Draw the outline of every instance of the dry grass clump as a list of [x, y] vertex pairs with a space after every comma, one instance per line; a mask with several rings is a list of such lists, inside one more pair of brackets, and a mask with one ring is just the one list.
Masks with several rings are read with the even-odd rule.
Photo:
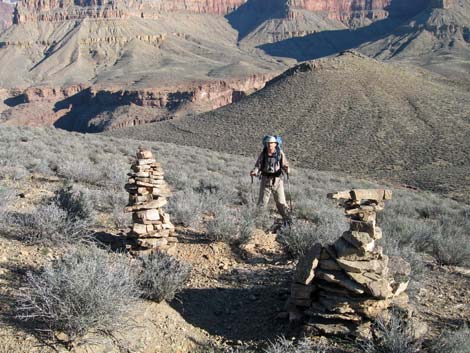
[[137, 299], [140, 293], [136, 284], [135, 269], [126, 257], [106, 252], [93, 247], [78, 247], [70, 251], [59, 260], [53, 262], [47, 266], [39, 273], [28, 272], [25, 285], [19, 294], [17, 308], [17, 318], [31, 322], [36, 329], [42, 332], [56, 333], [61, 332], [65, 333], [71, 342], [91, 331], [101, 331], [108, 332], [127, 326], [123, 318], [131, 303]]
[[298, 342], [289, 341], [289, 340], [283, 337], [279, 337], [274, 341], [269, 343], [268, 347], [263, 350], [263, 353], [324, 353], [333, 352], [325, 344], [321, 343], [314, 344], [306, 339], [303, 339]]

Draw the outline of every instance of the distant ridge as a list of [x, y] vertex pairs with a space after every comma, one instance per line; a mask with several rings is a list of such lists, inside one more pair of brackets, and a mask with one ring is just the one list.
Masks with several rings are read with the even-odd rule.
[[462, 190], [470, 191], [470, 93], [442, 82], [424, 71], [414, 72], [369, 58], [354, 52], [347, 52], [335, 57], [302, 63], [269, 82], [264, 89], [235, 103], [202, 115], [119, 130], [110, 131], [106, 134], [192, 145], [227, 152], [254, 155], [259, 149], [261, 137], [266, 133], [281, 133], [286, 142], [286, 149], [289, 156], [304, 167], [325, 170], [341, 171], [385, 178], [448, 194], [462, 199]]

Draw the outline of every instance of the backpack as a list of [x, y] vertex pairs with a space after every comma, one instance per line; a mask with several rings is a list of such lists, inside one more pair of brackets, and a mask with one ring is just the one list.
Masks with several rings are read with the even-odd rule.
[[[275, 155], [276, 159], [279, 164], [280, 168], [278, 172], [275, 174], [280, 174], [276, 176], [279, 176], [282, 172], [283, 164], [281, 151], [282, 153], [282, 143], [283, 145], [282, 137], [278, 135], [274, 135], [275, 139], [276, 139], [277, 145]], [[267, 149], [265, 141], [269, 137], [271, 136], [267, 135], [263, 137], [263, 158], [261, 166], [261, 170], [263, 171], [266, 169], [267, 157]]]

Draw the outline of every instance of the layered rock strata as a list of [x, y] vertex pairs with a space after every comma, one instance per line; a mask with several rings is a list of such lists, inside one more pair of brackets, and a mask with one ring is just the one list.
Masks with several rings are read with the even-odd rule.
[[[86, 132], [94, 132], [137, 125], [172, 118], [183, 112], [193, 111], [198, 112], [208, 111], [238, 101], [244, 97], [264, 87], [266, 82], [270, 80], [276, 73], [270, 74], [255, 74], [240, 78], [200, 82], [172, 87], [164, 87], [133, 89], [108, 88], [97, 86], [88, 87], [84, 84], [73, 85], [66, 87], [32, 87], [25, 89], [17, 89], [5, 90], [4, 94], [6, 100], [12, 107], [5, 106], [0, 113], [0, 122], [10, 125], [33, 126], [54, 126], [70, 130]], [[101, 118], [98, 113], [104, 108], [110, 112], [123, 107], [140, 107], [152, 109], [135, 115], [121, 115], [118, 119], [105, 117]]]
[[25, 23], [41, 21], [58, 21], [82, 19], [86, 18], [125, 19], [132, 17], [149, 18], [158, 18], [160, 14], [167, 12], [185, 12], [199, 14], [225, 15], [243, 4], [246, 0], [165, 0], [161, 1], [143, 0], [113, 0], [109, 1], [93, 0], [23, 0], [19, 2], [14, 18], [14, 23]]
[[167, 197], [169, 194], [169, 190], [164, 178], [164, 173], [160, 164], [156, 162], [151, 151], [140, 147], [136, 155], [137, 158], [131, 167], [132, 172], [128, 174], [129, 178], [125, 188], [129, 195], [129, 203], [125, 210], [127, 212], [132, 212], [133, 225], [128, 237], [134, 250], [152, 251], [157, 249], [162, 250], [167, 250], [170, 246], [177, 242], [177, 238], [174, 235], [174, 225], [171, 223], [169, 214], [165, 212], [162, 208], [167, 202]]
[[313, 245], [301, 259], [297, 265], [288, 306], [290, 318], [295, 319], [305, 315], [307, 328], [323, 334], [341, 334], [363, 336], [369, 336], [372, 321], [380, 317], [387, 316], [391, 307], [398, 307], [411, 314], [406, 292], [411, 269], [409, 264], [401, 258], [384, 255], [382, 247], [376, 241], [382, 238], [382, 232], [376, 223], [376, 213], [384, 209], [384, 202], [392, 198], [391, 190], [375, 189], [356, 189], [327, 195], [328, 197], [339, 201], [350, 221], [350, 228], [335, 243], [324, 246], [318, 243]]
[[14, 5], [10, 3], [0, 1], [0, 31], [1, 31], [9, 27], [12, 23], [13, 15]]
[[[161, 1], [141, 0], [114, 0], [106, 2], [99, 0], [21, 0], [18, 5], [14, 18], [14, 23], [23, 23], [41, 21], [58, 21], [88, 18], [118, 18], [122, 19], [131, 17], [150, 18], [158, 18], [160, 14], [170, 12], [186, 12], [198, 14], [226, 15], [234, 11], [248, 1], [244, 0], [165, 0]], [[390, 15], [403, 16], [410, 16], [423, 9], [431, 3], [447, 3], [453, 0], [417, 0], [413, 1], [401, 0], [374, 0], [370, 1], [362, 0], [281, 0], [285, 9], [285, 18], [292, 18], [298, 15], [297, 10], [306, 10], [312, 12], [325, 14], [328, 18], [346, 22], [359, 18], [368, 18], [373, 20], [384, 19]], [[280, 6], [278, 2], [266, 2], [259, 5], [268, 13], [272, 8]]]
[[367, 18], [371, 20], [380, 20], [391, 16], [404, 17], [402, 16], [410, 17], [427, 7], [431, 0], [418, 0], [414, 1], [400, 0], [373, 0], [369, 1], [363, 0], [289, 0], [289, 11], [288, 16], [292, 18], [299, 14], [295, 11], [300, 9], [312, 12], [318, 12], [325, 13], [328, 18], [337, 20], [346, 23], [348, 23], [354, 20]]

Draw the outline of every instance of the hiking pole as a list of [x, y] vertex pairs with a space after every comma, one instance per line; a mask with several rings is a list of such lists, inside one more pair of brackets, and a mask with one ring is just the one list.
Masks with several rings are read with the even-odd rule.
[[286, 171], [287, 182], [289, 198], [290, 210], [291, 215], [293, 214], [292, 197], [291, 189], [290, 186], [289, 173]]
[[253, 175], [251, 175], [251, 196], [252, 202], [254, 205], [255, 201], [253, 188], [254, 180], [254, 179]]

